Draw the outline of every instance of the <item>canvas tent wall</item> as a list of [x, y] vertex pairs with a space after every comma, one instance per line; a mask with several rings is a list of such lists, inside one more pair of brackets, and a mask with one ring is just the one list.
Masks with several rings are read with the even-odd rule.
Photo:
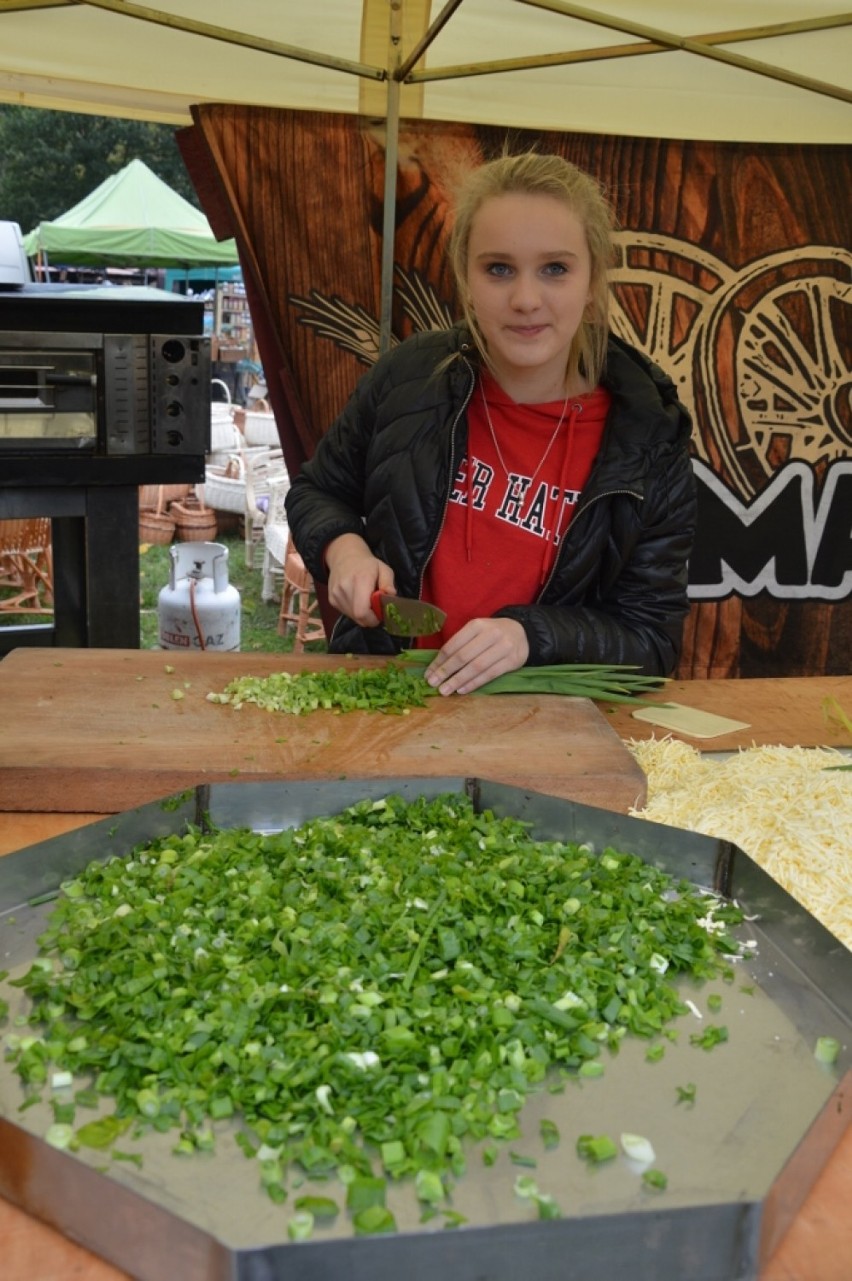
[[234, 240], [216, 241], [206, 216], [166, 184], [140, 160], [136, 159], [105, 180], [80, 202], [54, 220], [43, 222], [24, 237], [24, 247], [29, 257], [65, 265], [165, 267], [232, 265], [239, 260]]

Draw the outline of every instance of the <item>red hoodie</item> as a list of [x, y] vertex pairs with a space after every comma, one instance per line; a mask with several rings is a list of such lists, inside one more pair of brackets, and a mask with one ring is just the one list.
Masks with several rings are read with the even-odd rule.
[[448, 612], [441, 635], [421, 639], [425, 647], [440, 645], [472, 618], [488, 617], [504, 606], [533, 603], [544, 585], [599, 449], [611, 398], [603, 387], [578, 397], [542, 404], [516, 404], [488, 374], [484, 374], [467, 409], [468, 450], [456, 476], [439, 542], [424, 575], [423, 598]]

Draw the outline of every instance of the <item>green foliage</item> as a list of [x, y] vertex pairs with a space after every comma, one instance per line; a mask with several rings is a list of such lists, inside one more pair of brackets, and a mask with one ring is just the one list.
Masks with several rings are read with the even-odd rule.
[[140, 159], [171, 187], [197, 208], [201, 207], [178, 148], [173, 127], [140, 121], [10, 106], [0, 106], [0, 219], [18, 222], [24, 235], [44, 220], [52, 220], [82, 200], [103, 181], [135, 159]]

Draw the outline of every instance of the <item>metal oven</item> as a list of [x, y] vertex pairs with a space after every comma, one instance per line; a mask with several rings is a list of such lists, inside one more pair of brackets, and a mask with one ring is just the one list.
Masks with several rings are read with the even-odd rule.
[[0, 654], [19, 644], [137, 647], [139, 643], [138, 493], [140, 485], [201, 482], [210, 445], [210, 340], [204, 336], [203, 304], [155, 289], [27, 284], [0, 294], [0, 519], [40, 515], [52, 518], [55, 610], [52, 625], [0, 629]]

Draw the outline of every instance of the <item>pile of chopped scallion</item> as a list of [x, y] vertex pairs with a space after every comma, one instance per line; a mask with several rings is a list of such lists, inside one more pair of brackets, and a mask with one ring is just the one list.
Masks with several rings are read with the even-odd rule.
[[425, 706], [427, 698], [436, 693], [423, 678], [422, 671], [408, 670], [392, 662], [380, 668], [339, 669], [331, 671], [292, 673], [282, 671], [266, 676], [246, 675], [233, 679], [222, 692], [209, 692], [206, 699], [210, 702], [228, 704], [238, 709], [248, 702], [268, 711], [302, 715], [320, 710], [347, 712], [362, 710], [394, 714], [407, 714], [410, 708]]
[[[463, 1140], [514, 1140], [526, 1096], [595, 1067], [630, 1033], [657, 1043], [676, 1014], [686, 1012], [671, 977], [731, 977], [730, 958], [742, 950], [727, 928], [742, 918], [737, 908], [668, 875], [626, 852], [531, 838], [528, 824], [475, 811], [467, 797], [450, 793], [434, 799], [362, 801], [344, 812], [269, 836], [242, 829], [163, 836], [124, 857], [93, 863], [65, 886], [40, 939], [40, 956], [16, 983], [32, 1001], [27, 1027], [6, 1035], [6, 1052], [33, 1098], [59, 1079], [75, 1086], [75, 1104], [55, 1113], [59, 1143], [106, 1148], [121, 1135], [173, 1130], [177, 1154], [211, 1149], [223, 1122], [255, 1164], [258, 1183], [277, 1203], [291, 1198], [291, 1235], [309, 1235], [314, 1221], [338, 1212], [333, 1197], [299, 1197], [295, 1185], [303, 1176], [340, 1179], [356, 1233], [394, 1230], [384, 1199], [385, 1181], [410, 1176], [425, 1218], [440, 1212], [465, 1164]], [[79, 1111], [109, 1099], [115, 1112], [79, 1126]], [[546, 1197], [539, 1212], [555, 1213]]]
[[[220, 692], [211, 691], [207, 696], [209, 702], [229, 704], [237, 710], [247, 702], [269, 711], [301, 715], [319, 710], [346, 712], [361, 710], [406, 715], [411, 707], [424, 707], [428, 698], [438, 693], [425, 681], [425, 671], [437, 650], [408, 650], [381, 667], [292, 673], [283, 671], [266, 676], [247, 675], [235, 678]], [[593, 664], [567, 664], [521, 668], [507, 673], [474, 690], [474, 694], [556, 694], [588, 698], [601, 701], [642, 703], [639, 695], [657, 689], [663, 683], [659, 678], [647, 676], [628, 666]]]

